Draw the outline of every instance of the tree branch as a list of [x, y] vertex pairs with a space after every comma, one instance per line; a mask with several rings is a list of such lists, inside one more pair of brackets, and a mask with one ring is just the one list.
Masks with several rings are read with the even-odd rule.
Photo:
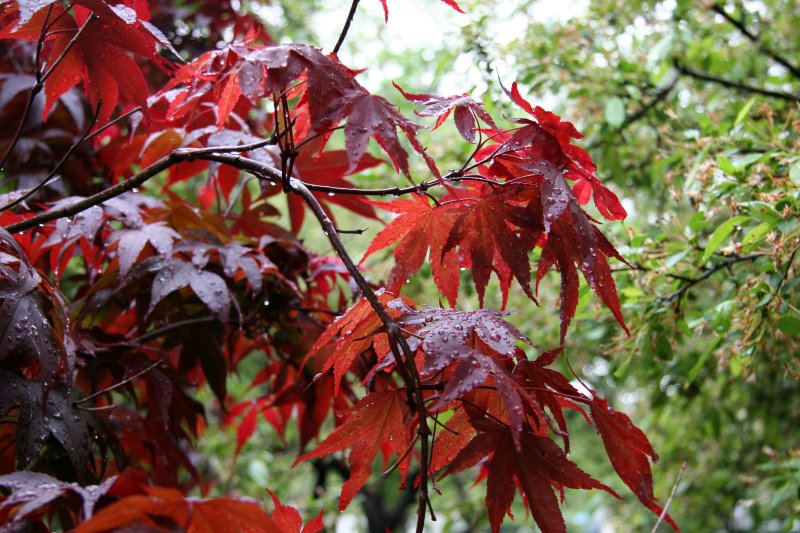
[[794, 65], [782, 56], [767, 46], [760, 40], [759, 36], [751, 32], [745, 25], [743, 19], [737, 19], [727, 12], [722, 5], [718, 3], [711, 4], [711, 10], [717, 13], [727, 20], [731, 24], [743, 35], [753, 42], [760, 51], [787, 69], [791, 73], [793, 77], [800, 80], [800, 68]]
[[417, 533], [423, 533], [426, 513], [430, 505], [428, 493], [430, 430], [427, 425], [427, 413], [413, 354], [397, 323], [389, 315], [378, 299], [377, 295], [351, 258], [339, 236], [334, 225], [310, 190], [305, 184], [295, 178], [289, 178], [290, 191], [301, 196], [317, 218], [326, 236], [353, 279], [385, 327], [390, 340], [389, 344], [401, 375], [413, 400], [419, 420], [418, 434], [420, 441], [421, 466], [418, 499], [418, 508]]
[[728, 268], [735, 264], [747, 261], [750, 261], [769, 255], [764, 252], [758, 252], [742, 256], [734, 255], [706, 269], [703, 274], [696, 278], [687, 278], [685, 284], [677, 290], [667, 295], [659, 298], [664, 301], [674, 301], [678, 300], [688, 291], [694, 286], [704, 281], [720, 270]]
[[682, 64], [678, 61], [675, 61], [674, 65], [682, 75], [697, 79], [703, 81], [714, 83], [742, 92], [757, 94], [774, 98], [800, 103], [800, 96], [785, 92], [768, 90], [737, 82], [721, 78], [699, 71], [693, 69]]

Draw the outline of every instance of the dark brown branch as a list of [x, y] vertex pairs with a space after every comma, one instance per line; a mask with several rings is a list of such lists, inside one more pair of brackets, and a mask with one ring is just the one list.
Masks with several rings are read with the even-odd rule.
[[692, 69], [676, 61], [675, 66], [681, 74], [699, 80], [718, 84], [735, 90], [741, 92], [756, 94], [800, 103], [800, 96], [789, 93], [759, 88], [746, 84], [725, 79]]
[[727, 12], [722, 5], [718, 3], [713, 3], [710, 9], [717, 13], [727, 20], [731, 24], [743, 35], [749, 39], [760, 51], [787, 69], [791, 73], [794, 78], [800, 80], [800, 68], [792, 64], [785, 58], [767, 46], [760, 40], [759, 36], [749, 30], [742, 19], [737, 19]]
[[635, 112], [625, 117], [623, 124], [618, 129], [622, 130], [631, 124], [639, 120], [658, 104], [664, 101], [664, 99], [674, 88], [680, 78], [680, 74], [678, 72], [668, 84], [651, 95], [651, 99], [647, 102], [643, 102], [640, 108]]
[[326, 236], [358, 287], [384, 325], [390, 340], [389, 344], [398, 369], [408, 389], [419, 419], [419, 427], [417, 431], [420, 442], [421, 470], [418, 496], [417, 533], [423, 533], [427, 510], [430, 505], [428, 493], [430, 430], [427, 424], [427, 414], [419, 376], [417, 371], [413, 354], [397, 323], [389, 315], [379, 300], [375, 292], [351, 258], [339, 236], [334, 225], [310, 190], [300, 181], [290, 177], [289, 184], [291, 191], [303, 198], [318, 220]]
[[730, 267], [738, 263], [755, 260], [768, 254], [763, 252], [759, 252], [742, 256], [736, 255], [731, 256], [724, 260], [706, 269], [703, 274], [696, 278], [691, 278], [681, 287], [677, 290], [667, 295], [659, 298], [664, 301], [677, 301], [694, 286], [709, 278], [715, 273], [719, 271]]
[[57, 209], [51, 210], [10, 225], [5, 228], [10, 234], [18, 233], [32, 228], [38, 225], [62, 218], [69, 217], [102, 203], [140, 186], [154, 176], [178, 162], [189, 160], [187, 156], [182, 156], [176, 151], [158, 161], [141, 172], [126, 180], [84, 199]]
[[345, 39], [356, 12], [360, 0], [352, 0], [351, 7], [341, 33], [335, 46], [332, 53], [337, 55]]

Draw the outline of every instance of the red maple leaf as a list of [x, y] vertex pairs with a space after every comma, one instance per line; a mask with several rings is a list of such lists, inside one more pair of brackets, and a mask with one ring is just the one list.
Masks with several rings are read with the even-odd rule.
[[146, 495], [136, 495], [125, 497], [106, 507], [75, 529], [73, 533], [100, 533], [127, 529], [133, 526], [142, 526], [158, 530], [166, 523], [175, 524], [177, 528], [198, 533], [217, 533], [221, 531], [246, 531], [256, 533], [281, 533], [285, 531], [277, 525], [258, 504], [229, 498], [217, 498], [206, 500], [184, 497], [182, 493], [174, 489], [158, 487], [145, 487]]
[[[102, 125], [111, 117], [121, 93], [128, 103], [146, 108], [148, 93], [147, 83], [138, 64], [128, 53], [132, 53], [135, 57], [146, 58], [166, 71], [172, 65], [158, 53], [157, 45], [172, 47], [162, 33], [146, 21], [147, 13], [121, 4], [113, 6], [100, 0], [80, 0], [75, 2], [74, 15], [57, 16], [55, 12], [48, 17], [48, 10], [44, 9], [50, 2], [20, 2], [21, 25], [11, 24], [0, 32], [0, 38], [38, 40], [45, 22], [55, 21], [48, 30], [45, 41], [48, 45], [43, 56], [45, 68], [53, 67], [60, 56], [64, 55], [45, 82], [45, 104], [42, 109], [43, 117], [47, 116], [60, 96], [82, 81], [87, 94], [95, 107], [102, 101], [97, 123]], [[74, 42], [70, 44], [83, 24], [87, 25]]]
[[271, 516], [273, 520], [278, 526], [283, 533], [316, 533], [324, 529], [324, 525], [322, 521], [322, 512], [303, 526], [301, 517], [298, 511], [294, 507], [283, 504], [275, 494], [271, 490], [267, 489], [272, 499], [275, 506], [275, 511]]
[[442, 125], [454, 109], [454, 119], [457, 129], [464, 139], [471, 143], [475, 143], [477, 124], [475, 116], [479, 118], [494, 130], [497, 130], [497, 126], [480, 101], [474, 99], [467, 94], [444, 97], [431, 94], [417, 94], [407, 93], [397, 84], [393, 82], [394, 87], [399, 90], [406, 99], [418, 105], [422, 106], [422, 110], [416, 113], [421, 116], [434, 116], [438, 118], [433, 130]]
[[[595, 205], [603, 216], [609, 220], [622, 220], [628, 215], [616, 195], [604, 186], [595, 175], [596, 167], [590, 155], [582, 148], [571, 143], [573, 139], [580, 139], [584, 136], [577, 130], [571, 122], [561, 120], [561, 117], [538, 106], [534, 107], [520, 95], [516, 82], [513, 82], [511, 92], [503, 88], [512, 100], [536, 119], [536, 123], [525, 120], [517, 121], [529, 125], [522, 130], [530, 129], [531, 125], [540, 128], [558, 142], [563, 156], [563, 160], [551, 160], [552, 163], [560, 167], [562, 162], [566, 164], [565, 176], [573, 180], [577, 180], [573, 187], [580, 204], [584, 204], [588, 202], [591, 192], [594, 192]], [[518, 132], [515, 136], [523, 132]]]
[[[663, 510], [654, 497], [652, 474], [649, 460], [657, 461], [658, 457], [644, 433], [634, 425], [628, 416], [623, 413], [610, 409], [607, 402], [603, 399], [596, 396], [590, 404], [592, 418], [602, 439], [611, 462], [618, 475], [646, 507], [659, 516]], [[672, 518], [667, 514], [665, 519], [675, 531], [679, 530]]]
[[[409, 409], [407, 402], [408, 397], [406, 389], [391, 389], [369, 394], [356, 404], [349, 413], [347, 419], [314, 450], [298, 458], [295, 464], [308, 459], [323, 456], [350, 447], [349, 463], [350, 467], [350, 477], [343, 485], [338, 508], [344, 510], [372, 473], [372, 462], [379, 451], [386, 446], [400, 457], [407, 451], [411, 444], [409, 423], [414, 419], [408, 419]], [[404, 479], [410, 465], [411, 455], [407, 454], [401, 461], [399, 469]]]
[[481, 306], [483, 305], [485, 291], [492, 271], [498, 276], [505, 306], [512, 279], [516, 278], [526, 295], [535, 301], [530, 282], [531, 275], [528, 254], [534, 247], [535, 241], [525, 238], [508, 220], [515, 220], [512, 211], [515, 203], [523, 200], [524, 189], [512, 186], [502, 188], [481, 182], [471, 182], [470, 191], [452, 202], [459, 204], [456, 219], [444, 249], [444, 253], [457, 247], [465, 259], [465, 266], [470, 267]]
[[448, 207], [432, 206], [424, 196], [414, 194], [411, 199], [404, 199], [383, 203], [374, 203], [383, 210], [399, 214], [374, 238], [361, 261], [377, 251], [399, 241], [393, 253], [396, 261], [387, 281], [388, 290], [398, 293], [409, 277], [420, 270], [430, 250], [429, 262], [435, 282], [450, 305], [455, 305], [458, 296], [459, 278], [459, 264], [455, 250], [445, 251], [445, 245], [455, 220], [456, 212]]
[[450, 464], [442, 477], [472, 467], [486, 457], [490, 457], [485, 466], [487, 477], [486, 504], [493, 533], [497, 533], [512, 502], [517, 488], [524, 494], [528, 506], [537, 524], [544, 533], [566, 533], [566, 527], [560, 509], [556, 492], [562, 493], [563, 488], [586, 489], [600, 489], [618, 497], [612, 489], [593, 478], [568, 459], [564, 451], [546, 436], [535, 434], [526, 428], [519, 437], [522, 446], [517, 447], [509, 427], [492, 418], [472, 415], [469, 421], [477, 432], [476, 436], [459, 452]]

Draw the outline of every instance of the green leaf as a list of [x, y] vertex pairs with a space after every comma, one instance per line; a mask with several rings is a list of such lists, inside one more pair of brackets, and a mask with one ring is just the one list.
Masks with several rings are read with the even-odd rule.
[[736, 167], [733, 164], [727, 157], [723, 155], [719, 155], [717, 159], [717, 164], [720, 169], [728, 175], [735, 176], [737, 171]]
[[616, 128], [620, 127], [624, 123], [625, 117], [625, 103], [618, 97], [613, 97], [606, 101], [604, 112], [605, 120], [611, 127]]
[[708, 347], [698, 359], [693, 367], [688, 374], [686, 383], [685, 383], [684, 387], [688, 387], [697, 377], [703, 366], [713, 351], [722, 343], [723, 337], [719, 335]]
[[704, 253], [700, 261], [701, 264], [705, 264], [711, 256], [731, 234], [736, 226], [751, 220], [750, 217], [739, 215], [731, 218], [718, 227], [711, 236], [708, 243], [705, 248]]
[[793, 183], [800, 184], [800, 162], [796, 162], [798, 163], [793, 164], [789, 172], [789, 178]]
[[763, 222], [748, 232], [744, 237], [741, 242], [746, 248], [758, 242], [768, 233], [775, 227], [775, 223]]
[[736, 117], [734, 126], [737, 126], [746, 119], [748, 115], [750, 110], [756, 101], [755, 97], [753, 97], [740, 109]]
[[779, 317], [776, 323], [776, 325], [782, 332], [792, 336], [796, 336], [800, 335], [800, 320], [796, 317], [789, 315], [784, 315]]

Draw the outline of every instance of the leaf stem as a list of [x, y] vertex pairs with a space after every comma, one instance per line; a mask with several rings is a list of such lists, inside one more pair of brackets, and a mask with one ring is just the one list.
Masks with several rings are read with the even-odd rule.
[[671, 491], [669, 498], [665, 504], [663, 509], [652, 529], [650, 533], [655, 533], [660, 525], [664, 520], [673, 501], [677, 491], [677, 489], [688, 463], [684, 461], [681, 466], [680, 470]]
[[162, 363], [162, 361], [157, 361], [144, 369], [129, 377], [121, 381], [87, 396], [79, 400], [74, 401], [72, 405], [78, 405], [92, 400], [102, 395], [112, 391], [134, 380], [143, 375]]

